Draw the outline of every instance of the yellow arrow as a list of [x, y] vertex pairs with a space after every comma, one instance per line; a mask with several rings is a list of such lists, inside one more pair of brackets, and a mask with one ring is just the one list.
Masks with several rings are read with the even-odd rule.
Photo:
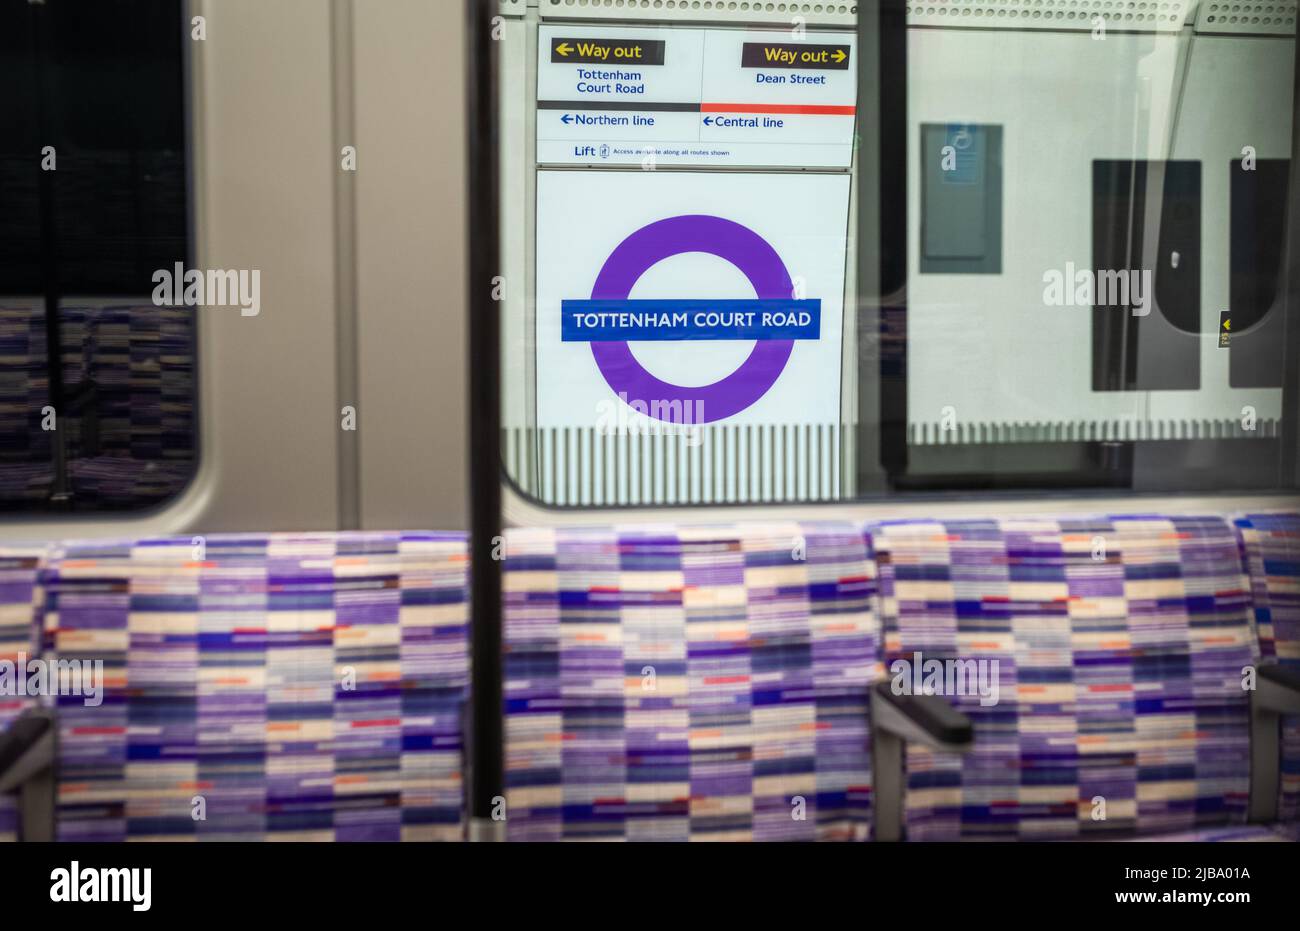
[[555, 47], [555, 51], [562, 56], [567, 56], [572, 49], [572, 47], [566, 43], [563, 43]]
[[1224, 321], [1223, 325], [1224, 331], [1230, 331], [1231, 328], [1230, 323], [1230, 319]]
[[838, 63], [843, 62], [847, 56], [846, 55], [843, 50], [837, 50], [831, 57]]

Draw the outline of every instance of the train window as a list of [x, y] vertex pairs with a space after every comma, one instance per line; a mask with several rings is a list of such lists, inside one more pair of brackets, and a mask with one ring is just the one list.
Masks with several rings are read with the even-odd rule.
[[1042, 15], [1023, 4], [958, 0], [933, 8], [888, 1], [858, 10], [831, 4], [794, 19], [756, 5], [699, 12], [658, 8], [503, 4], [499, 126], [504, 471], [522, 493], [547, 505], [577, 507], [837, 501], [955, 492], [1213, 492], [1292, 489], [1297, 485], [1300, 315], [1287, 281], [1296, 49], [1293, 20], [1216, 17], [1211, 4], [1117, 4]]
[[0, 102], [0, 293], [0, 511], [35, 513], [137, 510], [157, 506], [182, 490], [196, 464], [193, 311], [172, 300], [157, 301], [158, 273], [172, 274], [189, 259], [182, 5], [178, 0], [137, 0], [108, 4], [31, 3], [26, 0], [0, 0], [0, 70], [6, 90]]

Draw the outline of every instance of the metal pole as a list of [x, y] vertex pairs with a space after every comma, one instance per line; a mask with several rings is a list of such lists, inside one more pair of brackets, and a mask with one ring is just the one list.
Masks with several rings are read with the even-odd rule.
[[[70, 504], [71, 495], [68, 486], [66, 446], [66, 395], [63, 374], [60, 292], [54, 193], [54, 171], [46, 171], [42, 165], [38, 173], [38, 198], [40, 217], [40, 237], [48, 386], [48, 403], [54, 411], [55, 427], [51, 436], [53, 478], [50, 501], [59, 510]], [[46, 71], [52, 54], [48, 35], [50, 14], [44, 5], [30, 7], [39, 149], [29, 157], [42, 159], [41, 148], [54, 145], [56, 157], [61, 153], [52, 126], [57, 126], [56, 103]]]
[[467, 34], [467, 143], [469, 278], [467, 288], [469, 317], [468, 402], [469, 425], [471, 655], [472, 661], [469, 742], [469, 840], [504, 840], [504, 755], [501, 563], [493, 558], [495, 542], [501, 533], [500, 305], [493, 297], [499, 293], [499, 219], [496, 43], [492, 37], [494, 3], [489, 0], [466, 0]]

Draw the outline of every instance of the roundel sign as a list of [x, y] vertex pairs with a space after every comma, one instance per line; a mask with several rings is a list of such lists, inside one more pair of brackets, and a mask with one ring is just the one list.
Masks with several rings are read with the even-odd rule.
[[[651, 417], [666, 421], [689, 404], [702, 414], [696, 422], [722, 421], [750, 407], [773, 387], [788, 363], [796, 339], [818, 339], [820, 323], [820, 300], [796, 299], [791, 275], [775, 249], [751, 228], [718, 216], [694, 214], [664, 218], [635, 230], [614, 248], [597, 275], [590, 299], [562, 301], [562, 338], [568, 341], [590, 341], [593, 357], [606, 383], [622, 399], [641, 399]], [[675, 299], [659, 300], [631, 300], [630, 293], [644, 273], [664, 259], [688, 252], [708, 253], [731, 263], [747, 278], [755, 293], [754, 299], [716, 300]], [[634, 356], [628, 342], [636, 340], [708, 340], [712, 339], [754, 339], [754, 348], [738, 368], [712, 384], [694, 387], [675, 384], [652, 375]]]
[[628, 429], [726, 423], [812, 424], [836, 422], [841, 404], [842, 313], [849, 185], [847, 176], [692, 172], [576, 172], [538, 171], [536, 263], [536, 418], [540, 427], [587, 427]]

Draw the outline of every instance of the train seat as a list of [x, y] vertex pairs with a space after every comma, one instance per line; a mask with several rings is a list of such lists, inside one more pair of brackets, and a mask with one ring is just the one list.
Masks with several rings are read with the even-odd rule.
[[872, 793], [867, 706], [870, 687], [880, 678], [878, 619], [873, 609], [875, 574], [859, 529], [851, 524], [752, 523], [712, 527], [655, 527], [511, 531], [504, 565], [507, 835], [512, 840], [846, 840], [870, 837]]
[[1240, 825], [1222, 826], [1160, 835], [1131, 837], [1126, 840], [1133, 842], [1183, 842], [1206, 843], [1237, 842], [1275, 842], [1294, 843], [1300, 841], [1300, 831], [1295, 824], [1277, 824], [1273, 825], [1246, 824]]
[[45, 573], [44, 659], [102, 663], [103, 702], [92, 706], [76, 695], [58, 696], [57, 831], [61, 840], [194, 839], [233, 840], [414, 840], [461, 838], [461, 713], [468, 677], [466, 649], [465, 542], [463, 533], [350, 533], [239, 535], [67, 543], [55, 549]]
[[[35, 704], [35, 700], [17, 687], [17, 669], [39, 653], [38, 622], [42, 593], [37, 576], [45, 555], [45, 547], [0, 546], [0, 666], [0, 683], [0, 733], [4, 732], [17, 717]], [[0, 841], [14, 841], [18, 835], [18, 807], [16, 798], [11, 794], [0, 793]]]
[[[511, 529], [504, 544], [506, 836], [513, 840], [864, 840], [874, 837], [891, 796], [909, 840], [1297, 840], [1295, 718], [1284, 718], [1279, 814], [1291, 823], [1251, 824], [1251, 702], [1241, 677], [1256, 662], [1296, 663], [1300, 516], [1146, 517], [852, 522]], [[357, 532], [247, 535], [71, 542], [43, 548], [0, 548], [0, 660], [42, 647], [45, 662], [101, 663], [102, 700], [58, 696], [57, 839], [456, 840], [462, 836], [463, 711], [469, 682], [466, 547], [463, 533]], [[964, 753], [910, 739], [896, 761], [902, 784], [891, 791], [882, 690], [925, 692], [930, 675], [975, 735]], [[0, 696], [0, 730], [34, 702]], [[14, 803], [0, 796], [0, 839], [17, 833]]]
[[[1262, 660], [1300, 671], [1300, 513], [1281, 514], [1241, 514], [1234, 517], [1245, 567], [1251, 580], [1254, 622], [1257, 628]], [[1278, 814], [1285, 821], [1300, 821], [1300, 713], [1281, 718], [1280, 784]]]
[[908, 745], [905, 830], [910, 840], [1025, 840], [1118, 838], [1244, 828], [1251, 788], [1250, 701], [1241, 679], [1258, 654], [1250, 618], [1250, 588], [1241, 567], [1234, 530], [1220, 517], [1139, 517], [880, 522], [867, 527], [878, 569], [887, 661], [891, 675], [907, 673], [916, 661], [983, 661], [973, 670], [981, 685], [949, 698], [974, 723], [974, 750], [961, 756]]

